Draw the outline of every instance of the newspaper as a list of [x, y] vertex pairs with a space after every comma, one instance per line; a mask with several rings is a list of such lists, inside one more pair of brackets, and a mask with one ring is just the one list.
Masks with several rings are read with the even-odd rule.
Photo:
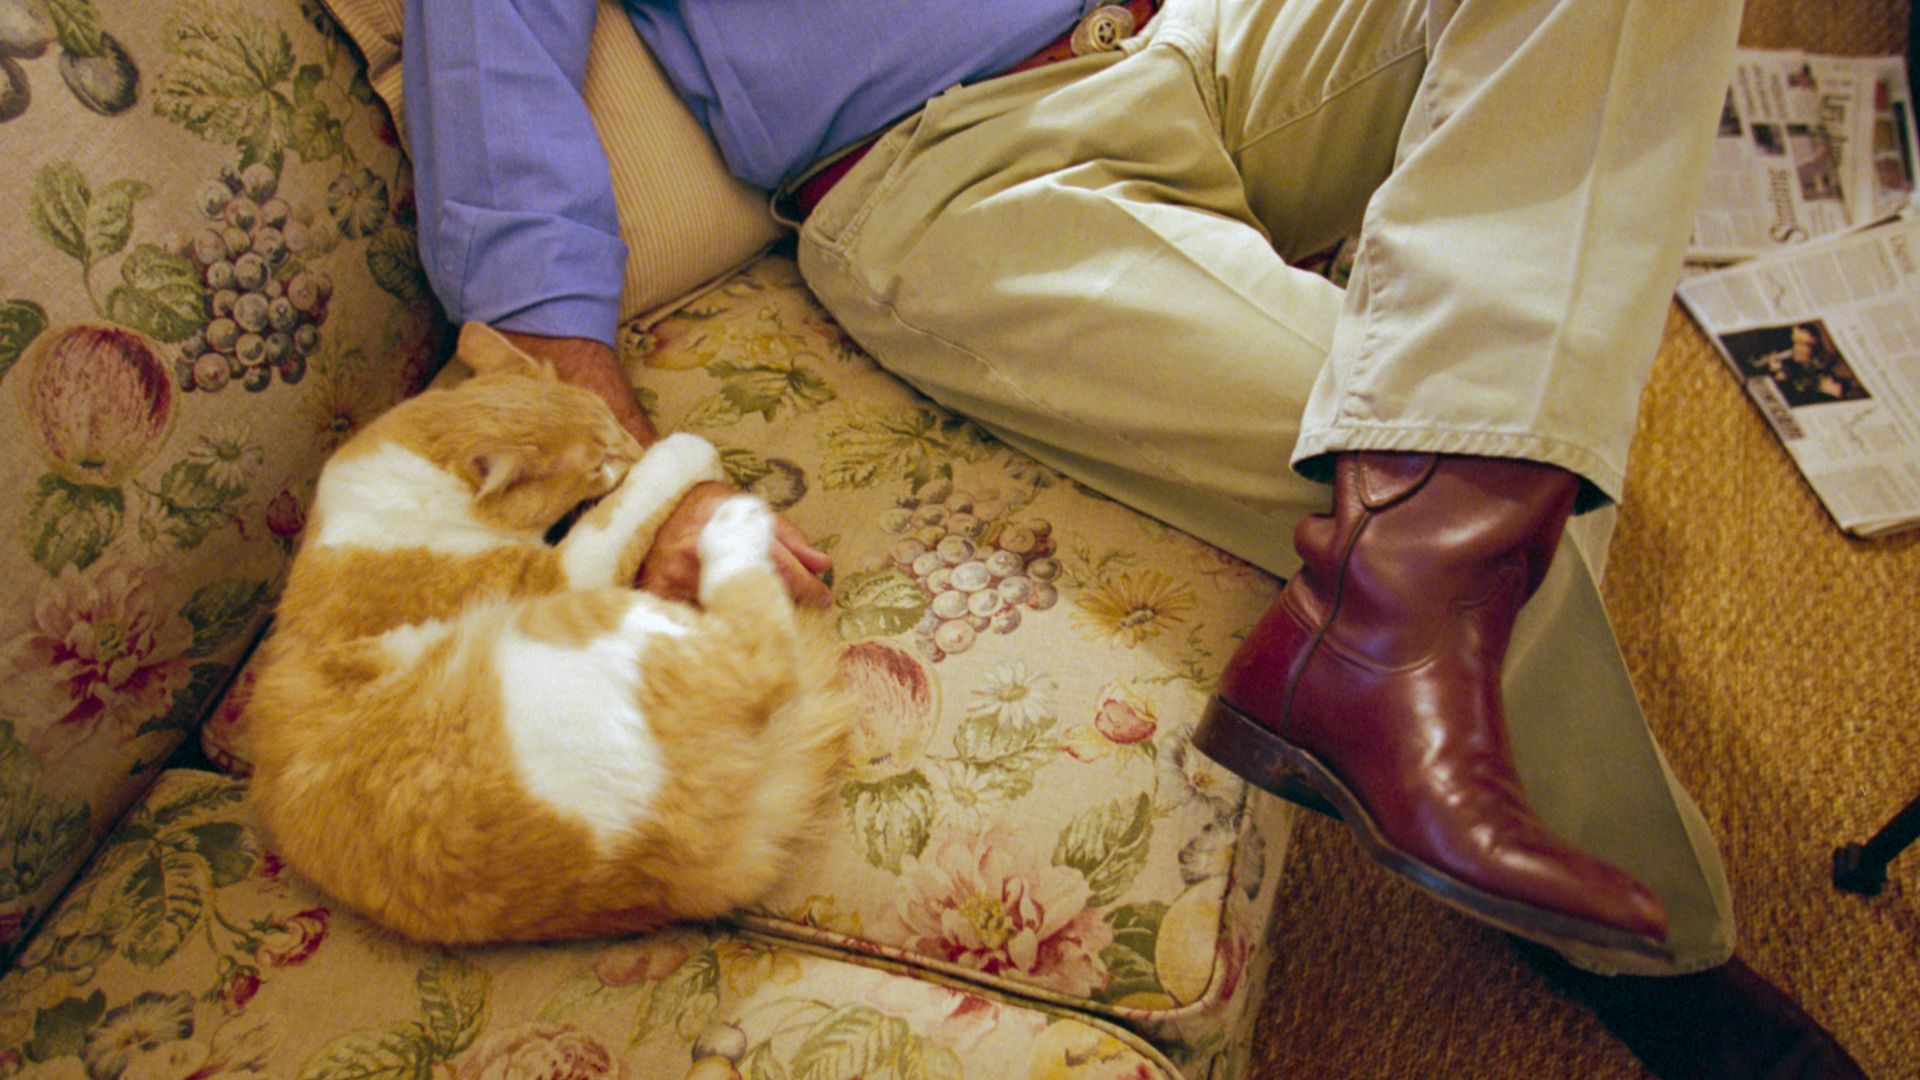
[[1849, 533], [1868, 538], [1920, 524], [1920, 221], [1902, 219], [1688, 278], [1679, 285], [1679, 299], [1716, 346], [1838, 525]]
[[1915, 190], [1915, 122], [1904, 57], [1832, 57], [1799, 52], [1740, 49], [1713, 147], [1707, 185], [1687, 253], [1690, 262], [1733, 262], [1885, 221], [1913, 203]]

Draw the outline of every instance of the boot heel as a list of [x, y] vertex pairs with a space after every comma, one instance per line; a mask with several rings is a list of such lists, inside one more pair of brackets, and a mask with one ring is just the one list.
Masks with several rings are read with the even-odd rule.
[[1274, 737], [1216, 695], [1210, 701], [1192, 736], [1193, 745], [1223, 767], [1264, 790], [1303, 808], [1336, 820], [1342, 818], [1338, 809], [1312, 786], [1305, 774], [1290, 762]]

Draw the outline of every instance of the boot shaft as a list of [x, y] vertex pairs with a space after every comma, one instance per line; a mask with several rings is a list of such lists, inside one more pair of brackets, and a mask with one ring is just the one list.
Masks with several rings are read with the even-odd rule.
[[[1340, 612], [1329, 631], [1329, 643], [1387, 666], [1414, 664], [1440, 647], [1503, 655], [1514, 616], [1544, 578], [1577, 493], [1578, 479], [1561, 469], [1525, 461], [1495, 458], [1365, 452], [1342, 455], [1337, 466], [1333, 512], [1303, 520], [1294, 538], [1305, 565], [1288, 589], [1291, 600], [1312, 625], [1322, 624], [1336, 604]], [[1444, 641], [1464, 633], [1466, 640]]]
[[1665, 909], [1643, 882], [1555, 837], [1528, 805], [1507, 739], [1500, 678], [1513, 621], [1545, 576], [1577, 493], [1578, 478], [1557, 468], [1515, 460], [1414, 454], [1348, 453], [1338, 459], [1333, 510], [1301, 524], [1295, 543], [1305, 562], [1227, 665], [1214, 705], [1196, 733], [1196, 744], [1269, 790], [1284, 790], [1284, 768], [1348, 819], [1370, 854], [1416, 884], [1498, 926], [1548, 941], [1575, 941], [1632, 956], [1663, 956]]

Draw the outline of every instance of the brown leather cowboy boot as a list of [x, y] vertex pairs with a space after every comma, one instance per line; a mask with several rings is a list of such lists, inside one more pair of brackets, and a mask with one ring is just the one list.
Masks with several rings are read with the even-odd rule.
[[1305, 562], [1229, 663], [1193, 741], [1202, 751], [1255, 784], [1282, 796], [1301, 783], [1336, 809], [1370, 857], [1452, 906], [1510, 932], [1552, 946], [1578, 945], [1620, 955], [1665, 958], [1666, 910], [1649, 888], [1621, 870], [1566, 843], [1548, 830], [1526, 803], [1508, 744], [1499, 684], [1514, 616], [1543, 579], [1576, 496], [1578, 479], [1561, 469], [1525, 461], [1448, 455], [1357, 452], [1337, 456], [1334, 511], [1302, 521], [1294, 541]]

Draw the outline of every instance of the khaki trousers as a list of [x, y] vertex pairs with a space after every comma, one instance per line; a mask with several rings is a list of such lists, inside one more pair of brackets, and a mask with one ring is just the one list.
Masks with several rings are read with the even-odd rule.
[[[810, 286], [851, 335], [894, 373], [1043, 462], [1281, 576], [1298, 568], [1290, 537], [1302, 516], [1328, 509], [1327, 454], [1363, 448], [1516, 456], [1560, 465], [1585, 477], [1588, 506], [1618, 497], [1639, 394], [1658, 342], [1729, 73], [1739, 0], [1171, 0], [1123, 49], [951, 90], [890, 131], [809, 216], [800, 233], [800, 266]], [[1511, 736], [1530, 799], [1555, 831], [1646, 879], [1670, 907], [1675, 972], [1710, 967], [1730, 955], [1734, 931], [1726, 880], [1710, 833], [1649, 735], [1595, 587], [1611, 510], [1578, 517], [1548, 579], [1517, 625], [1505, 678]], [[1288, 265], [1358, 229], [1361, 238], [1349, 289]]]

